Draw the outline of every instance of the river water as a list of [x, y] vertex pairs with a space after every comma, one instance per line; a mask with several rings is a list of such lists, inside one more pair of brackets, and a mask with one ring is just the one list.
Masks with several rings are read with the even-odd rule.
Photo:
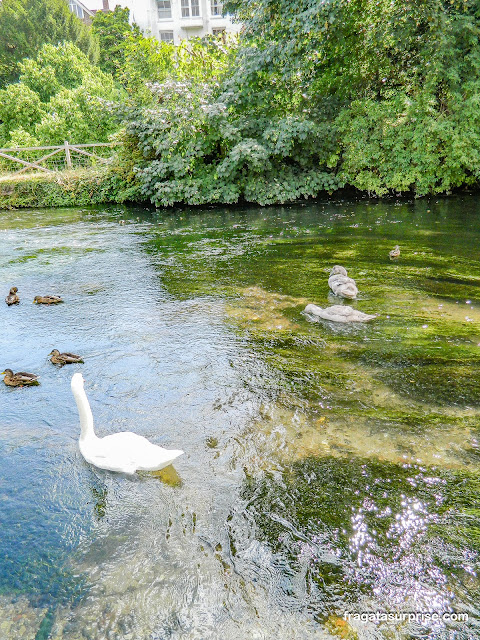
[[[45, 640], [356, 639], [468, 639], [480, 637], [479, 553], [480, 549], [480, 262], [480, 198], [470, 196], [427, 201], [378, 203], [342, 201], [263, 209], [178, 210], [172, 213], [125, 207], [2, 212], [0, 278], [5, 293], [14, 285], [19, 288], [20, 306], [0, 305], [0, 367], [40, 374], [40, 386], [28, 388], [0, 388], [0, 639]], [[182, 448], [186, 454], [158, 475], [143, 474], [130, 477], [98, 470], [85, 463], [78, 450], [79, 422], [69, 383], [75, 370], [83, 373], [99, 436], [130, 429], [167, 448]], [[354, 308], [379, 316], [368, 325], [341, 325], [308, 319], [301, 313], [309, 301], [324, 306], [340, 302], [328, 294], [328, 275], [333, 264], [344, 264], [360, 289]], [[56, 369], [46, 357], [53, 348], [83, 354], [86, 363]], [[48, 308], [31, 304], [35, 294], [60, 294], [66, 303]], [[397, 615], [397, 619], [361, 621], [354, 614], [378, 611]], [[439, 619], [399, 620], [404, 612], [437, 613]], [[392, 261], [387, 255], [396, 243], [401, 247], [400, 259]]]

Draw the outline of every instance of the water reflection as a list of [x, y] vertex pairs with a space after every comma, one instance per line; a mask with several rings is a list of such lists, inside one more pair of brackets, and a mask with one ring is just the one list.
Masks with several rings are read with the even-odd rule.
[[[413, 638], [471, 638], [478, 634], [479, 505], [478, 452], [480, 311], [477, 292], [480, 273], [474, 252], [480, 238], [476, 198], [430, 203], [377, 204], [340, 202], [264, 210], [158, 213], [134, 209], [10, 212], [2, 216], [1, 273], [8, 286], [18, 286], [22, 304], [15, 308], [0, 307], [2, 365], [39, 373], [41, 386], [25, 390], [0, 388], [4, 406], [0, 445], [0, 589], [4, 593], [0, 629], [7, 639], [21, 636], [14, 616], [25, 616], [24, 636], [41, 632], [57, 640], [177, 638]], [[99, 435], [130, 429], [161, 445], [187, 451], [175, 468], [131, 478], [94, 470], [78, 455], [78, 419], [68, 381], [76, 370], [83, 371]], [[338, 262], [344, 262], [362, 291], [355, 307], [380, 316], [371, 326], [355, 327], [306, 322], [301, 313], [307, 302], [328, 303], [328, 271]], [[471, 620], [462, 626], [356, 625], [342, 621], [345, 610], [468, 610]], [[85, 364], [56, 369], [45, 356], [55, 347], [84, 354]], [[33, 308], [33, 295], [52, 292], [63, 296], [66, 304], [53, 308]], [[403, 250], [399, 260], [391, 263], [387, 252], [398, 242]]]

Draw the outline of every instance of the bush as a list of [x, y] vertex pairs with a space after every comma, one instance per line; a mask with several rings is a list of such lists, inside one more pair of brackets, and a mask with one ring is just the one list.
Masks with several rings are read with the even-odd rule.
[[31, 176], [21, 176], [0, 180], [0, 208], [6, 209], [40, 207], [84, 206], [109, 202], [115, 202], [118, 185], [114, 176], [108, 174], [104, 171], [95, 172], [89, 171], [78, 171], [59, 174], [46, 174]]
[[124, 115], [126, 125], [125, 150], [119, 161], [127, 182], [135, 184], [128, 189], [129, 197], [148, 199], [156, 205], [168, 206], [180, 202], [192, 204], [229, 203], [245, 200], [265, 204], [284, 202], [315, 195], [321, 190], [333, 191], [342, 185], [341, 181], [327, 165], [335, 147], [334, 131], [328, 123], [299, 116], [273, 119], [250, 120], [229, 111], [225, 105], [215, 100], [216, 85], [170, 81], [166, 83], [151, 85], [150, 90], [155, 99], [155, 106], [127, 109]]

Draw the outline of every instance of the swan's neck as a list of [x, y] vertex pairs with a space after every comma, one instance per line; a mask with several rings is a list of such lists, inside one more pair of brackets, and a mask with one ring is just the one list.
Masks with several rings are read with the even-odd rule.
[[94, 431], [94, 425], [92, 412], [85, 392], [83, 388], [75, 387], [77, 388], [72, 389], [77, 406], [79, 414], [81, 429], [80, 441], [93, 440], [97, 438]]

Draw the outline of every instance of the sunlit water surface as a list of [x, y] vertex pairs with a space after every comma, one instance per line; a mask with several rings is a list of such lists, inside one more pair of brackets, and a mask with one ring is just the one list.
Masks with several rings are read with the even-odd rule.
[[[0, 303], [0, 367], [40, 374], [39, 387], [12, 389], [1, 385], [0, 462], [0, 634], [1, 640], [206, 639], [467, 639], [479, 637], [480, 474], [479, 470], [480, 356], [480, 198], [470, 197], [426, 202], [389, 204], [340, 202], [266, 209], [154, 212], [131, 208], [2, 212], [0, 273], [5, 295], [13, 284], [18, 287], [22, 304], [10, 308]], [[74, 371], [83, 372], [99, 435], [130, 429], [163, 446], [184, 449], [186, 454], [158, 477], [146, 474], [127, 477], [94, 469], [83, 461], [78, 449], [79, 422], [69, 383]], [[328, 294], [327, 275], [334, 264], [344, 264], [361, 290], [354, 307], [380, 316], [369, 325], [337, 325], [309, 320], [301, 313], [309, 301], [323, 306], [340, 302]], [[468, 614], [468, 621], [345, 621], [345, 614], [369, 611]], [[83, 354], [86, 364], [55, 368], [46, 357], [53, 348]], [[31, 304], [35, 294], [61, 294], [66, 303], [49, 308]], [[387, 253], [396, 244], [401, 245], [401, 258], [391, 262]]]

